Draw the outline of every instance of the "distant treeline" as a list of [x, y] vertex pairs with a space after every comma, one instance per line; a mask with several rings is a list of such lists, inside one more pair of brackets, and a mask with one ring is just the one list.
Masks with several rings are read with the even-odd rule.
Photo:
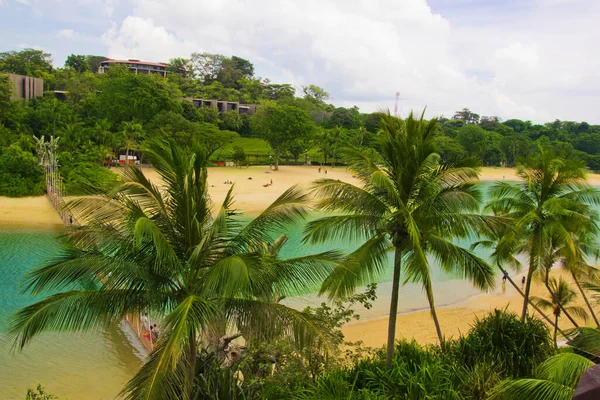
[[[188, 58], [170, 59], [167, 79], [154, 75], [136, 75], [123, 66], [112, 66], [107, 74], [97, 74], [99, 64], [105, 57], [97, 55], [70, 55], [62, 68], [53, 68], [50, 54], [40, 50], [26, 49], [0, 53], [0, 182], [0, 195], [16, 196], [38, 194], [43, 190], [41, 167], [37, 167], [34, 137], [60, 136], [58, 156], [67, 191], [74, 194], [82, 187], [106, 188], [115, 183], [116, 176], [102, 167], [106, 161], [136, 150], [148, 139], [156, 135], [168, 135], [187, 148], [201, 142], [209, 156], [230, 143], [238, 136], [261, 138], [266, 141], [276, 166], [282, 157], [299, 162], [310, 153], [326, 163], [337, 163], [341, 146], [351, 145], [376, 153], [379, 118], [378, 113], [361, 113], [358, 107], [346, 108], [328, 104], [329, 93], [314, 84], [297, 89], [289, 83], [273, 83], [268, 79], [255, 76], [253, 63], [239, 57], [195, 52]], [[440, 153], [445, 159], [472, 156], [480, 158], [483, 165], [514, 165], [519, 158], [535, 153], [540, 145], [553, 147], [557, 153], [581, 158], [593, 170], [600, 170], [600, 126], [581, 122], [555, 121], [541, 125], [515, 119], [501, 121], [497, 116], [481, 117], [466, 108], [449, 118], [440, 117], [438, 143]], [[10, 101], [12, 85], [2, 73], [14, 73], [44, 78], [45, 96], [31, 101]], [[211, 107], [195, 108], [185, 97], [225, 100], [261, 105], [253, 117], [236, 111], [220, 112]], [[244, 162], [244, 152], [242, 147], [230, 155], [240, 162]], [[66, 91], [61, 101], [51, 91]]]

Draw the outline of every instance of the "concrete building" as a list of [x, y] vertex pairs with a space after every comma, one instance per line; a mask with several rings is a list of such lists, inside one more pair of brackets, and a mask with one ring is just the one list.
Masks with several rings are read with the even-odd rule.
[[241, 114], [245, 114], [252, 115], [254, 114], [258, 105], [254, 104], [244, 104], [237, 102], [225, 101], [221, 101], [212, 99], [184, 98], [193, 103], [196, 108], [205, 107], [211, 107], [216, 109], [220, 112], [237, 111]]
[[13, 83], [14, 91], [13, 95], [10, 98], [14, 100], [19, 99], [23, 99], [28, 100], [43, 95], [43, 79], [20, 75], [12, 74], [9, 73], [8, 76], [9, 80]]
[[106, 73], [110, 67], [111, 64], [120, 64], [124, 65], [129, 69], [139, 74], [158, 74], [162, 76], [162, 77], [166, 77], [168, 64], [162, 63], [158, 63], [146, 62], [138, 60], [131, 59], [127, 60], [122, 60], [108, 59], [101, 62], [97, 73]]

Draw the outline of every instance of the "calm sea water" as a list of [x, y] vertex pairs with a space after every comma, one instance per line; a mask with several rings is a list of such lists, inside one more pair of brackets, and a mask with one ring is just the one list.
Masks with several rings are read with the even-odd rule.
[[[39, 383], [62, 399], [113, 399], [142, 364], [140, 359], [119, 328], [109, 330], [90, 334], [44, 334], [36, 339], [20, 353], [11, 352], [11, 345], [4, 340], [0, 341], [0, 398], [13, 399], [23, 398], [28, 387], [33, 388]], [[8, 319], [13, 312], [37, 300], [29, 295], [21, 295], [19, 287], [21, 279], [26, 272], [38, 266], [58, 251], [60, 244], [58, 237], [61, 232], [23, 231], [0, 228], [0, 337], [6, 328]], [[434, 268], [433, 278], [437, 306], [456, 303], [479, 293], [465, 282]], [[290, 258], [337, 248], [350, 251], [357, 247], [357, 243], [331, 243], [313, 246], [301, 243], [303, 223], [286, 229], [289, 240], [280, 253], [282, 258]], [[376, 318], [387, 314], [391, 289], [392, 270], [388, 268], [379, 279], [378, 298], [371, 310], [361, 312], [363, 319]], [[401, 289], [399, 312], [407, 312], [427, 308], [427, 302], [418, 284], [408, 284]], [[325, 300], [313, 294], [319, 287], [314, 287], [296, 297], [285, 299], [284, 303], [297, 308], [303, 308], [308, 305], [316, 306]]]
[[[140, 360], [122, 332], [118, 329], [112, 329], [108, 331], [82, 335], [70, 334], [44, 334], [35, 340], [20, 353], [11, 352], [11, 345], [4, 336], [0, 342], [0, 399], [24, 399], [27, 388], [35, 388], [39, 382], [49, 393], [53, 393], [62, 399], [113, 399], [141, 365]], [[19, 309], [35, 301], [33, 297], [20, 295], [19, 285], [23, 275], [55, 253], [61, 244], [56, 238], [58, 232], [39, 232], [8, 230], [0, 228], [0, 336], [3, 336], [9, 316]]]

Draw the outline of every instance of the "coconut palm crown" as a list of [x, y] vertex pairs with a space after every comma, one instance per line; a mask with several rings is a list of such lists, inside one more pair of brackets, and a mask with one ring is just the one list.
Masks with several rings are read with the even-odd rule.
[[553, 265], [549, 257], [555, 257], [555, 252], [558, 251], [556, 259], [581, 264], [584, 254], [592, 251], [591, 247], [585, 244], [599, 231], [596, 223], [598, 217], [592, 206], [600, 204], [600, 196], [598, 191], [586, 184], [584, 164], [579, 160], [559, 157], [550, 149], [540, 148], [540, 155], [523, 161], [517, 172], [521, 179], [520, 183], [498, 182], [489, 190], [491, 199], [486, 207], [496, 215], [510, 219], [513, 227], [497, 243], [495, 253], [498, 262], [504, 261], [519, 271], [522, 265], [516, 255], [526, 256], [528, 269], [522, 313], [523, 320], [527, 311], [532, 279], [537, 272], [542, 272]]
[[47, 298], [22, 309], [13, 316], [10, 331], [15, 340], [15, 346], [20, 349], [41, 333], [48, 331], [88, 331], [116, 325], [127, 315], [146, 313], [161, 319], [161, 336], [141, 369], [121, 393], [128, 399], [186, 399], [192, 397], [198, 349], [205, 344], [212, 326], [226, 326], [232, 329], [254, 329], [267, 335], [271, 332], [286, 332], [299, 347], [316, 339], [328, 344], [328, 333], [314, 317], [264, 299], [275, 290], [283, 295], [301, 289], [304, 285], [320, 283], [329, 273], [338, 256], [334, 251], [284, 261], [258, 250], [271, 239], [272, 233], [306, 215], [305, 194], [293, 186], [284, 193], [260, 215], [245, 225], [233, 211], [232, 187], [219, 207], [214, 207], [207, 192], [207, 172], [203, 152], [197, 148], [191, 155], [165, 139], [150, 141], [143, 150], [164, 183], [160, 188], [146, 178], [140, 169], [132, 167], [125, 168], [122, 185], [104, 197], [84, 198], [71, 203], [71, 210], [78, 220], [88, 223], [67, 233], [66, 246], [62, 253], [46, 265], [27, 274], [23, 290], [34, 295], [49, 294]]
[[495, 282], [492, 268], [483, 260], [453, 242], [456, 238], [475, 237], [481, 229], [493, 229], [496, 221], [478, 214], [482, 194], [474, 183], [479, 175], [474, 160], [468, 159], [452, 163], [442, 161], [433, 144], [438, 122], [434, 119], [425, 122], [423, 115], [419, 118], [411, 114], [405, 121], [381, 112], [381, 129], [378, 137], [380, 158], [376, 160], [353, 148], [345, 148], [343, 155], [351, 170], [360, 182], [359, 186], [330, 179], [316, 181], [314, 189], [319, 199], [317, 209], [337, 214], [310, 222], [307, 226], [305, 241], [320, 242], [332, 239], [360, 240], [362, 244], [353, 252], [327, 278], [321, 288], [321, 293], [328, 293], [331, 298], [342, 298], [351, 294], [358, 286], [370, 283], [386, 268], [390, 251], [394, 252], [393, 275], [387, 350], [387, 362], [390, 367], [393, 353], [400, 281], [421, 283], [427, 296], [440, 342], [443, 338], [437, 319], [432, 285], [430, 257], [445, 271], [457, 274], [470, 281], [478, 288], [484, 290], [492, 288]]

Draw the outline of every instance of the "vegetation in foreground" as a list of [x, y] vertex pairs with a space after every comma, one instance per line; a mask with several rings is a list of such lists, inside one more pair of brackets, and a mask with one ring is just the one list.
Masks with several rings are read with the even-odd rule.
[[[529, 304], [543, 304], [523, 293], [526, 312], [521, 318], [499, 311], [477, 323], [469, 334], [456, 341], [445, 341], [436, 322], [428, 254], [441, 259], [440, 267], [457, 272], [480, 287], [492, 284], [492, 267], [469, 251], [452, 243], [453, 237], [481, 238], [495, 250], [492, 258], [499, 268], [520, 265], [514, 261], [519, 254], [533, 254], [534, 278], [546, 282], [551, 299], [567, 317], [572, 296], [557, 296], [559, 287], [549, 284], [549, 266], [560, 260], [583, 294], [600, 292], [596, 270], [586, 263], [598, 217], [589, 207], [598, 202], [598, 191], [584, 184], [581, 165], [541, 147], [537, 158], [523, 164], [523, 184], [500, 184], [489, 206], [494, 215], [480, 213], [476, 169], [469, 160], [444, 161], [437, 151], [433, 139], [436, 121], [380, 115], [386, 122], [377, 139], [381, 157], [375, 160], [350, 147], [341, 153], [363, 182], [362, 188], [327, 179], [314, 183], [320, 209], [342, 213], [308, 223], [306, 240], [324, 241], [332, 237], [360, 237], [366, 242], [347, 256], [334, 250], [284, 261], [277, 254], [285, 239], [271, 240], [288, 224], [307, 215], [306, 194], [292, 187], [248, 225], [242, 225], [232, 208], [232, 190], [219, 208], [213, 208], [206, 186], [206, 151], [196, 144], [184, 149], [173, 140], [147, 140], [144, 154], [166, 183], [166, 192], [161, 192], [135, 167], [126, 169], [122, 183], [103, 197], [79, 199], [68, 206], [78, 219], [89, 223], [69, 232], [69, 244], [59, 258], [27, 275], [25, 291], [50, 296], [20, 311], [13, 317], [11, 332], [19, 349], [44, 331], [72, 331], [96, 329], [119, 322], [126, 314], [149, 313], [162, 321], [160, 340], [144, 365], [123, 391], [125, 399], [235, 398], [338, 398], [342, 392], [349, 398], [513, 398], [517, 389], [533, 399], [561, 399], [572, 393], [583, 371], [600, 356], [599, 330], [587, 328], [568, 332], [535, 308], [567, 340], [575, 353], [555, 355], [554, 341], [545, 325], [527, 313]], [[395, 343], [393, 333], [387, 350], [374, 352], [344, 343], [338, 327], [354, 315], [343, 301], [369, 305], [375, 294], [373, 288], [355, 298], [354, 291], [380, 272], [388, 250], [396, 254], [393, 298], [400, 290], [400, 266], [405, 266], [404, 279], [422, 283], [440, 339], [439, 346], [423, 348], [414, 343]], [[279, 304], [280, 299], [301, 287], [321, 283], [321, 292], [333, 293], [337, 306], [299, 312]], [[242, 336], [246, 342], [246, 350], [231, 352], [232, 339]], [[531, 247], [531, 232], [537, 240]]]

